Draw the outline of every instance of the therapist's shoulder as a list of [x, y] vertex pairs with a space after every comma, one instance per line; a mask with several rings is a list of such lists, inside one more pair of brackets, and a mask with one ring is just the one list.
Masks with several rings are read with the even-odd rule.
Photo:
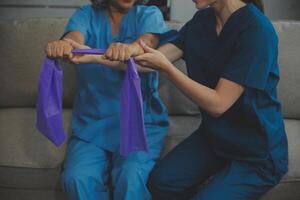
[[250, 33], [254, 36], [263, 38], [266, 40], [272, 41], [272, 42], [276, 43], [278, 42], [278, 38], [277, 33], [270, 19], [256, 8], [251, 8], [253, 9], [252, 14], [252, 18], [248, 28], [249, 32]]
[[188, 21], [188, 25], [191, 26], [198, 26], [202, 24], [209, 23], [210, 23], [210, 21], [214, 18], [214, 14], [211, 8], [203, 8], [205, 9], [198, 10], [194, 15], [191, 20]]
[[212, 16], [213, 14], [214, 16], [214, 13], [212, 9], [213, 8], [208, 7], [207, 8], [201, 9], [200, 9], [194, 14], [193, 19], [202, 20], [206, 19]]

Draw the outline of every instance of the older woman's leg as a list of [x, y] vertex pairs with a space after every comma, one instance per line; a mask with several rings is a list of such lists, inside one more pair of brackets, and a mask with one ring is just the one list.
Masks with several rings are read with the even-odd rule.
[[70, 200], [93, 200], [98, 199], [105, 200], [109, 200], [109, 189], [107, 183], [109, 172], [109, 160], [107, 156], [107, 152], [100, 148], [90, 143], [84, 141], [74, 137], [72, 137], [68, 145], [67, 155], [65, 160], [63, 172], [61, 178], [61, 184], [63, 189], [67, 194]]
[[168, 127], [146, 126], [147, 137], [148, 141], [149, 149], [150, 153], [140, 152], [132, 153], [127, 157], [120, 156], [118, 152], [114, 153], [112, 163], [112, 177], [114, 200], [152, 200], [151, 195], [147, 187], [147, 183], [148, 177], [156, 162], [160, 155], [161, 150], [163, 146], [166, 133]]

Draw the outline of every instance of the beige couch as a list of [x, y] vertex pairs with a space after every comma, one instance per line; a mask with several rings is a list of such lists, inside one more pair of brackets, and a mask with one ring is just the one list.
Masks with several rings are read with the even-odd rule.
[[[0, 200], [60, 200], [67, 199], [60, 189], [59, 178], [62, 164], [65, 156], [66, 144], [57, 149], [35, 129], [35, 105], [37, 93], [37, 79], [43, 54], [43, 48], [46, 42], [60, 37], [66, 23], [66, 19], [48, 18], [50, 19], [33, 19], [22, 21], [0, 21], [0, 39], [1, 43], [0, 52]], [[279, 88], [279, 93], [282, 103], [289, 143], [290, 170], [278, 186], [269, 192], [263, 199], [268, 200], [300, 200], [300, 194], [300, 73], [300, 22], [276, 22], [275, 25], [280, 37], [280, 54], [279, 58], [282, 76]], [[160, 87], [161, 96], [169, 108], [171, 127], [168, 134], [164, 152], [168, 151], [180, 141], [189, 135], [198, 125], [201, 119], [199, 109], [170, 84], [165, 78], [161, 76]], [[69, 123], [75, 91], [74, 66], [64, 63], [64, 97], [63, 101], [64, 109], [63, 115], [65, 128], [70, 132]], [[179, 61], [176, 65], [184, 71], [185, 66], [183, 61]], [[175, 28], [179, 28], [182, 24], [172, 24]]]

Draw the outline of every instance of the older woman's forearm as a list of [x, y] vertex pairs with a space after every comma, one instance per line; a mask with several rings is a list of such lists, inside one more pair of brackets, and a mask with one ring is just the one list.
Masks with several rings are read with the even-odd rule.
[[141, 47], [140, 42], [141, 41], [142, 41], [152, 48], [157, 48], [157, 47], [159, 44], [159, 36], [155, 34], [147, 33], [141, 36], [135, 41], [130, 45], [133, 45], [135, 49], [134, 56], [140, 55], [144, 53], [144, 49]]
[[62, 38], [65, 39], [70, 39], [80, 44], [84, 44], [85, 39], [82, 33], [78, 31], [72, 31], [68, 33]]

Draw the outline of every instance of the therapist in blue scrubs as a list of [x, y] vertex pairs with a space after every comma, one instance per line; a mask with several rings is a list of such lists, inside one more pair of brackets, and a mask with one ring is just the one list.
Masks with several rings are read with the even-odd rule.
[[[280, 104], [277, 98], [277, 84], [279, 80], [278, 53], [278, 39], [275, 31], [269, 19], [264, 15], [261, 1], [257, 0], [195, 0], [196, 7], [200, 9], [189, 22], [184, 25], [177, 39], [156, 51], [141, 42], [146, 53], [135, 58], [141, 64], [161, 71], [187, 96], [201, 107], [203, 120], [199, 128], [190, 136], [171, 151], [154, 169], [149, 179], [149, 187], [154, 200], [183, 200], [187, 199], [200, 200], [256, 200], [277, 184], [288, 169], [288, 160], [287, 141]], [[182, 57], [186, 60], [188, 77], [170, 63]], [[205, 183], [199, 190], [199, 184]]]
[[[148, 176], [160, 154], [168, 126], [167, 111], [158, 94], [158, 72], [149, 72], [140, 74], [143, 101], [144, 119], [147, 139], [150, 153], [140, 152], [133, 152], [127, 158], [119, 155], [120, 109], [120, 94], [124, 73], [122, 61], [126, 61], [129, 57], [139, 55], [145, 52], [138, 41], [142, 40], [154, 48], [177, 32], [168, 30], [160, 11], [157, 7], [140, 5], [142, 1], [130, 0], [94, 0], [91, 5], [80, 7], [69, 20], [63, 39], [48, 43], [46, 50], [48, 56], [55, 58], [67, 58], [76, 63], [77, 79], [77, 92], [73, 110], [71, 125], [73, 134], [69, 141], [66, 158], [60, 183], [70, 200], [107, 200], [111, 199], [118, 200], [150, 200], [151, 196], [146, 186]], [[71, 52], [73, 48], [109, 48], [104, 56], [89, 55], [73, 56]]]

